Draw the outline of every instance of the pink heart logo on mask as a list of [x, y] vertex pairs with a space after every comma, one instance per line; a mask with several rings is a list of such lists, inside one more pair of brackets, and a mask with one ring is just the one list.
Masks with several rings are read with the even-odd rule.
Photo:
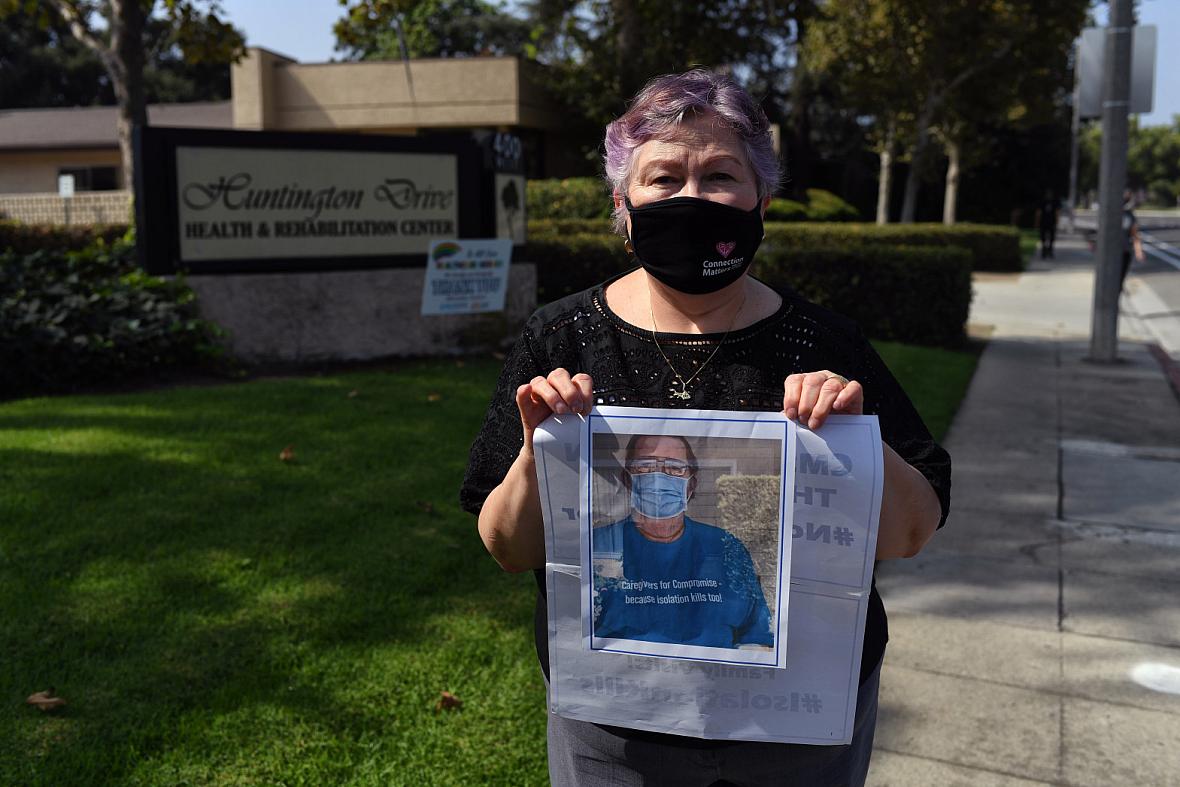
[[728, 258], [735, 248], [736, 246], [736, 242], [719, 242], [715, 245], [717, 250], [724, 258]]

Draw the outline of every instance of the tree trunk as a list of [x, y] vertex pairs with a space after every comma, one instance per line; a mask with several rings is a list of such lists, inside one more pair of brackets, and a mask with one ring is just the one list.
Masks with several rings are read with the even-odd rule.
[[111, 78], [118, 106], [117, 133], [122, 160], [123, 188], [131, 190], [135, 187], [135, 166], [132, 142], [133, 125], [147, 126], [147, 118], [143, 79], [144, 60], [143, 35], [146, 14], [142, 3], [137, 0], [110, 0], [110, 48], [103, 61]]
[[885, 139], [879, 155], [880, 161], [879, 179], [877, 200], [876, 221], [877, 225], [883, 225], [888, 223], [889, 206], [892, 183], [891, 173], [893, 161], [893, 152], [895, 141], [895, 127], [891, 121], [887, 128]]
[[620, 96], [625, 101], [630, 100], [641, 86], [642, 69], [636, 69], [635, 57], [643, 51], [640, 33], [641, 22], [636, 0], [611, 0], [610, 5], [616, 28], [616, 64]]
[[[797, 57], [792, 71], [791, 104], [788, 119], [789, 127], [785, 157], [787, 162], [790, 192], [796, 200], [807, 203], [806, 190], [812, 185], [815, 155], [811, 141], [810, 108], [814, 92], [813, 80], [801, 58]], [[803, 41], [806, 33], [806, 14], [799, 11], [795, 16], [796, 40]]]
[[933, 118], [934, 102], [932, 98], [928, 98], [917, 120], [916, 130], [917, 135], [911, 159], [911, 165], [907, 178], [901, 217], [901, 223], [911, 223], [915, 222], [917, 196], [920, 185], [920, 175], [929, 145], [930, 133], [930, 124]]
[[946, 176], [943, 212], [943, 224], [948, 225], [956, 224], [956, 211], [958, 190], [960, 175], [961, 148], [958, 142], [948, 141], [945, 146], [948, 159], [948, 168]]

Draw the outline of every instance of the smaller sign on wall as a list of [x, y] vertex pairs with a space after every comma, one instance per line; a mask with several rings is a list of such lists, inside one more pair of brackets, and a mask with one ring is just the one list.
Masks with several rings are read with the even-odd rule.
[[433, 240], [430, 246], [424, 283], [421, 314], [426, 315], [463, 314], [500, 311], [504, 310], [508, 274], [512, 249], [512, 239], [458, 240]]
[[522, 175], [496, 173], [494, 177], [496, 198], [496, 234], [498, 238], [510, 238], [514, 243], [521, 244], [526, 243], [527, 214], [525, 200], [526, 178]]

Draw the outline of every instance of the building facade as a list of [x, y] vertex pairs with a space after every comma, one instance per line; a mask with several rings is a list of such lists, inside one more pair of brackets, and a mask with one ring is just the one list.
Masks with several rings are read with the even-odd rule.
[[[245, 57], [231, 68], [231, 101], [150, 106], [148, 112], [151, 125], [249, 130], [414, 135], [496, 131], [513, 133], [522, 139], [526, 174], [530, 177], [562, 177], [577, 169], [559, 141], [564, 125], [564, 113], [537, 85], [535, 65], [515, 57], [486, 57], [304, 64], [262, 48], [249, 48]], [[127, 221], [129, 194], [121, 173], [114, 106], [81, 108], [0, 110], [0, 217], [29, 222], [115, 223]], [[60, 175], [74, 176], [75, 195], [68, 203], [57, 195]]]

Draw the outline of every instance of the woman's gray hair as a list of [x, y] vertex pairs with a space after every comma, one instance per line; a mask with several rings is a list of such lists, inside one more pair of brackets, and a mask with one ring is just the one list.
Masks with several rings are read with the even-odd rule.
[[[626, 112], [607, 126], [604, 141], [604, 166], [606, 179], [613, 193], [626, 194], [636, 150], [646, 141], [664, 136], [687, 117], [714, 115], [737, 134], [752, 168], [759, 199], [771, 195], [777, 190], [781, 177], [779, 162], [774, 150], [767, 116], [751, 96], [730, 77], [699, 68], [680, 74], [670, 74], [654, 78], [635, 96]], [[615, 230], [624, 235], [626, 208], [616, 206], [614, 212]]]

